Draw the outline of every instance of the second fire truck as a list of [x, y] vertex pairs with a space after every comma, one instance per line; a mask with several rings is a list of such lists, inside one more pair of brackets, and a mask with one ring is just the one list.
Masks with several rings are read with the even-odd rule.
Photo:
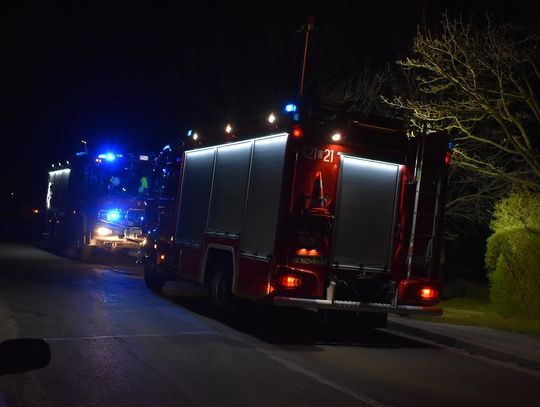
[[151, 156], [143, 154], [127, 154], [108, 152], [95, 155], [83, 152], [64, 163], [59, 163], [49, 171], [46, 204], [47, 227], [46, 232], [53, 244], [60, 249], [92, 247], [98, 247], [109, 250], [117, 250], [124, 249], [136, 251], [144, 238], [146, 221], [145, 199], [149, 190], [149, 181], [153, 165]]

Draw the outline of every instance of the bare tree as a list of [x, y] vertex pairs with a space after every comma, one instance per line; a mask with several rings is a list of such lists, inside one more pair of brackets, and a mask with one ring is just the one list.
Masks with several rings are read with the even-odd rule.
[[520, 29], [507, 25], [494, 25], [488, 17], [485, 28], [477, 28], [471, 21], [453, 20], [444, 15], [440, 35], [418, 32], [413, 43], [412, 50], [415, 56], [397, 62], [406, 70], [415, 71], [420, 93], [412, 97], [397, 96], [392, 99], [384, 99], [389, 105], [407, 112], [413, 129], [432, 128], [445, 129], [453, 135], [456, 143], [454, 158], [456, 165], [482, 175], [494, 187], [507, 185], [540, 190], [540, 160], [539, 156], [540, 106], [537, 96], [540, 80], [537, 49], [539, 38], [534, 35], [525, 35]]
[[327, 89], [321, 93], [330, 98], [342, 101], [352, 111], [356, 111], [371, 114], [387, 114], [391, 112], [388, 106], [381, 102], [381, 95], [385, 93], [392, 82], [391, 69], [388, 65], [380, 69], [376, 69], [368, 65], [361, 70], [355, 73], [345, 80], [337, 81], [326, 85]]

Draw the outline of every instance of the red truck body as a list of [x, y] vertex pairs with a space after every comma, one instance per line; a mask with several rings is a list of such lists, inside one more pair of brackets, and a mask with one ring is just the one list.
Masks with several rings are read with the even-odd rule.
[[208, 285], [213, 304], [220, 306], [235, 297], [281, 306], [350, 311], [358, 313], [441, 314], [437, 306], [442, 223], [449, 155], [447, 138], [442, 134], [430, 134], [408, 139], [405, 130], [384, 120], [333, 111], [321, 113], [310, 111], [292, 111], [272, 123], [261, 120], [260, 124], [240, 127], [222, 135], [230, 139], [227, 143], [188, 150], [184, 152], [179, 192], [169, 237], [157, 234], [147, 242], [145, 276], [150, 288], [160, 288], [166, 279], [174, 278]]

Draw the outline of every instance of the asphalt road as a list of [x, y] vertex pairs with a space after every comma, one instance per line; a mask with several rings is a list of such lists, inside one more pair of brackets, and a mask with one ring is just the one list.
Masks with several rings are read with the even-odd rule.
[[225, 321], [217, 320], [209, 313], [203, 291], [188, 285], [167, 285], [161, 296], [146, 289], [138, 268], [112, 258], [97, 264], [66, 259], [27, 245], [0, 243], [0, 340], [17, 337], [44, 337], [51, 344], [52, 362], [48, 367], [32, 372], [0, 377], [1, 401], [10, 406], [391, 406], [535, 406], [539, 404], [540, 377], [535, 374], [399, 336], [383, 330], [363, 331], [350, 327], [346, 329], [321, 329], [312, 313], [305, 311], [268, 310], [241, 306], [241, 316]]

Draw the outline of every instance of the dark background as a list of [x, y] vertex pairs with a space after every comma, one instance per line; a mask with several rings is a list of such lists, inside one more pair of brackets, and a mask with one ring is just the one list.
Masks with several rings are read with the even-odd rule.
[[[429, 25], [438, 23], [442, 11], [468, 16], [473, 11], [477, 17], [490, 10], [498, 18], [524, 22], [539, 21], [538, 7], [534, 1], [514, 1], [501, 4], [485, 1], [410, 1], [363, 1], [217, 2], [113, 2], [79, 1], [17, 2], [3, 7], [0, 20], [1, 56], [1, 81], [2, 205], [8, 201], [37, 206], [44, 205], [47, 172], [52, 162], [69, 159], [70, 154], [83, 149], [81, 139], [87, 140], [89, 150], [97, 152], [109, 149], [126, 152], [141, 149], [156, 151], [194, 125], [224, 121], [231, 115], [251, 114], [251, 109], [296, 95], [303, 45], [300, 30], [308, 15], [315, 15], [317, 29], [312, 36], [308, 74], [319, 71], [320, 66], [331, 66], [333, 75], [344, 77], [367, 64], [379, 67], [404, 55], [424, 15]], [[309, 85], [326, 79], [311, 76]]]

